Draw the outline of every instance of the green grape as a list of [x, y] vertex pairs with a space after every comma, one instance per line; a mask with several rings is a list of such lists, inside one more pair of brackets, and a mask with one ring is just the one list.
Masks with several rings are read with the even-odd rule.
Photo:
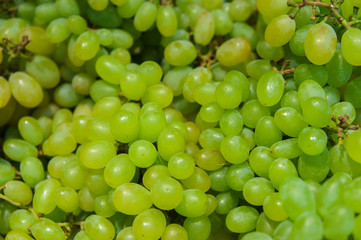
[[302, 129], [303, 130], [299, 133], [298, 140], [299, 146], [303, 152], [307, 154], [312, 156], [321, 154], [325, 149], [327, 144], [328, 139], [326, 134], [322, 129], [313, 127], [306, 127]]
[[210, 128], [205, 130], [200, 134], [199, 139], [199, 143], [202, 148], [210, 148], [219, 149], [221, 143], [224, 138], [224, 136], [219, 128]]
[[273, 47], [268, 44], [265, 40], [261, 40], [257, 42], [256, 49], [258, 55], [262, 58], [268, 60], [278, 61], [285, 57], [284, 49], [281, 47]]
[[54, 93], [54, 99], [56, 103], [62, 107], [65, 107], [70, 108], [74, 107], [79, 103], [82, 98], [82, 96], [76, 93], [77, 92], [73, 89], [72, 84], [68, 83], [64, 83], [57, 87]]
[[44, 240], [48, 239], [61, 240], [65, 239], [65, 234], [64, 232], [58, 224], [49, 219], [45, 218], [41, 218], [36, 220], [35, 221], [31, 227], [31, 232], [35, 239]]
[[173, 93], [171, 89], [167, 86], [163, 84], [153, 84], [147, 88], [144, 94], [141, 99], [142, 103], [144, 104], [150, 102], [156, 102], [158, 103], [164, 108], [168, 106], [172, 103], [173, 97]]
[[249, 41], [246, 39], [242, 37], [237, 37], [226, 41], [218, 48], [216, 53], [216, 57], [220, 64], [224, 66], [233, 66], [243, 62], [247, 60], [249, 57], [251, 51], [251, 47]]
[[84, 231], [80, 231], [75, 235], [74, 240], [89, 240], [91, 239], [89, 235], [85, 232]]
[[22, 178], [26, 184], [33, 188], [40, 182], [44, 179], [44, 168], [42, 163], [38, 158], [32, 157], [28, 157], [24, 159], [23, 159], [20, 164], [20, 171]]
[[227, 166], [224, 166], [220, 168], [209, 173], [209, 177], [211, 181], [211, 189], [218, 192], [221, 192], [230, 190], [230, 188], [227, 184], [226, 179], [226, 175], [228, 168]]
[[32, 59], [32, 61], [27, 61], [26, 64], [26, 72], [30, 75], [44, 88], [53, 88], [58, 85], [58, 84], [60, 80], [60, 74], [59, 69], [55, 62], [51, 59], [45, 56], [39, 55], [35, 55]]
[[94, 106], [93, 105], [92, 113], [93, 117], [95, 117], [99, 119], [106, 119], [110, 118], [119, 110], [121, 106], [121, 102], [119, 98], [117, 97], [106, 97], [96, 102]]
[[113, 36], [113, 41], [111, 45], [109, 47], [114, 48], [112, 49], [118, 48], [122, 48], [127, 49], [131, 47], [133, 45], [134, 41], [134, 40], [131, 34], [121, 29], [114, 29], [112, 30]]
[[361, 78], [359, 77], [358, 77], [354, 79], [348, 84], [347, 83], [346, 89], [344, 93], [344, 100], [349, 102], [356, 108], [360, 108], [361, 106], [361, 102], [358, 97], [357, 99], [357, 95], [360, 91], [361, 85]]
[[46, 32], [46, 34], [51, 43], [59, 43], [65, 40], [69, 37], [71, 33], [67, 26], [67, 19], [63, 18], [59, 18], [52, 20], [47, 27]]
[[348, 174], [353, 177], [360, 176], [361, 174], [361, 165], [357, 162], [351, 159], [346, 150], [346, 148], [344, 144], [339, 145], [339, 147], [337, 144], [334, 146], [329, 150], [330, 154], [330, 165], [329, 167], [332, 173], [335, 174], [339, 172], [344, 172]]
[[31, 212], [25, 209], [17, 209], [19, 210], [15, 210], [10, 216], [8, 222], [9, 220], [9, 226], [11, 230], [20, 230], [24, 232], [25, 233], [29, 233], [29, 229], [33, 223], [34, 223], [35, 219]]
[[5, 184], [4, 193], [4, 195], [13, 201], [21, 204], [22, 205], [28, 205], [32, 200], [33, 195], [30, 187], [23, 182], [14, 180], [15, 181], [10, 181]]
[[126, 227], [122, 229], [117, 235], [116, 240], [135, 240], [135, 238], [132, 227]]
[[234, 0], [236, 1], [232, 1], [230, 5], [229, 12], [228, 12], [233, 21], [241, 22], [245, 22], [251, 15], [253, 11], [252, 6], [252, 5], [249, 1], [239, 0]]
[[359, 163], [361, 162], [361, 158], [358, 153], [357, 149], [361, 146], [361, 131], [354, 131], [356, 132], [352, 132], [346, 139], [346, 149], [348, 154], [351, 158], [353, 160]]
[[48, 163], [47, 169], [49, 173], [50, 176], [57, 179], [61, 178], [63, 171], [63, 169], [66, 165], [68, 163], [75, 160], [75, 155], [69, 155], [67, 156], [57, 156], [52, 158]]
[[216, 198], [217, 202], [217, 206], [215, 210], [216, 213], [221, 214], [226, 214], [238, 205], [239, 197], [237, 193], [232, 191], [224, 191], [217, 194]]
[[310, 179], [316, 182], [322, 182], [327, 176], [329, 172], [330, 168], [329, 169], [330, 161], [330, 155], [327, 149], [326, 149], [320, 154], [311, 156], [304, 154], [301, 155], [298, 161], [298, 171], [302, 179], [306, 180]]
[[176, 32], [178, 25], [175, 9], [170, 5], [164, 5], [159, 7], [157, 11], [156, 22], [157, 29], [158, 29], [162, 36], [168, 37], [172, 36]]
[[129, 158], [135, 166], [143, 168], [145, 168], [149, 167], [156, 161], [157, 157], [157, 151], [153, 144], [148, 141], [144, 140], [139, 140], [133, 143], [132, 143], [128, 151], [129, 153]]
[[107, 141], [94, 141], [96, 142], [91, 142], [84, 145], [77, 151], [79, 151], [78, 156], [81, 163], [86, 167], [93, 169], [99, 169], [105, 167], [108, 162], [112, 158], [116, 155], [116, 151], [115, 146], [111, 143]]
[[346, 84], [347, 81], [349, 80], [352, 73], [353, 66], [346, 61], [342, 54], [342, 51], [339, 49], [337, 49], [333, 57], [325, 66], [328, 73], [328, 84], [333, 87], [340, 87]]
[[331, 108], [328, 103], [324, 98], [318, 97], [312, 97], [308, 99], [307, 99], [302, 106], [304, 119], [306, 122], [314, 127], [324, 127], [328, 125], [330, 121], [331, 117]]
[[189, 177], [185, 179], [182, 179], [181, 181], [185, 187], [186, 187], [189, 189], [196, 189], [206, 192], [210, 189], [211, 185], [211, 180], [208, 174], [202, 169], [198, 167], [195, 167], [194, 170], [193, 174]]
[[282, 132], [291, 137], [298, 137], [303, 128], [307, 127], [307, 123], [304, 120], [301, 114], [293, 108], [289, 107], [284, 107], [279, 109], [278, 109], [274, 116], [274, 121], [276, 125]]
[[287, 219], [279, 224], [276, 228], [272, 235], [272, 237], [276, 240], [286, 240], [290, 239], [290, 236], [292, 231], [293, 223], [291, 220]]
[[236, 70], [231, 70], [225, 75], [224, 80], [224, 81], [232, 83], [237, 85], [241, 88], [242, 94], [242, 100], [244, 101], [248, 99], [251, 93], [250, 88], [250, 83], [246, 76], [241, 72]]
[[179, 205], [175, 208], [175, 211], [182, 216], [194, 218], [195, 217], [199, 217], [203, 215], [207, 212], [208, 204], [208, 198], [206, 194], [200, 190], [196, 189], [188, 189], [183, 191], [183, 198]]
[[212, 14], [208, 11], [204, 11], [198, 15], [194, 28], [194, 39], [195, 43], [205, 46], [209, 44], [213, 37], [215, 30], [215, 21]]
[[351, 124], [355, 119], [356, 115], [356, 111], [352, 104], [348, 102], [340, 102], [335, 104], [331, 107], [332, 113], [336, 118], [336, 119], [341, 116], [342, 117], [346, 117], [345, 121], [349, 124]]
[[[149, 111], [142, 114], [141, 115], [139, 121], [139, 138], [147, 140], [151, 142], [156, 142], [160, 135], [162, 131], [166, 126], [166, 121], [164, 113], [161, 111]], [[121, 131], [125, 131], [122, 128]]]
[[196, 50], [194, 46], [190, 41], [184, 40], [176, 40], [178, 41], [174, 41], [167, 45], [164, 51], [164, 56], [165, 58], [168, 63], [174, 66], [185, 66], [193, 62], [197, 55], [197, 54]]
[[360, 233], [360, 228], [359, 228], [361, 221], [360, 222], [361, 217], [360, 216], [356, 216], [358, 217], [355, 217], [354, 226], [353, 232], [352, 233], [355, 239], [360, 239], [361, 234]]
[[296, 28], [296, 24], [295, 20], [291, 18], [287, 15], [281, 15], [272, 19], [270, 23], [267, 26], [265, 33], [265, 39], [270, 46], [275, 47], [280, 47], [288, 43], [294, 34]]
[[276, 123], [274, 118], [270, 116], [265, 116], [260, 119], [259, 120], [256, 126], [254, 135], [257, 146], [264, 146], [269, 147], [276, 142], [282, 140], [282, 133], [280, 129], [278, 127]]
[[275, 158], [271, 155], [269, 147], [259, 146], [252, 150], [249, 156], [249, 163], [251, 168], [258, 176], [266, 178], [269, 178], [269, 167], [274, 160]]
[[[12, 94], [11, 95], [11, 90], [9, 82], [3, 77], [0, 77], [0, 95], [1, 93], [0, 102], [0, 108], [4, 108], [2, 107], [6, 106], [10, 99]], [[0, 62], [1, 64], [1, 60]]]
[[58, 207], [66, 213], [73, 212], [78, 208], [78, 202], [79, 200], [78, 195], [74, 189], [67, 187], [62, 187], [58, 189], [55, 194], [55, 202]]
[[60, 16], [66, 18], [73, 15], [78, 15], [80, 14], [80, 10], [78, 5], [76, 1], [74, 0], [56, 0], [55, 3], [55, 5]]
[[39, 105], [43, 99], [43, 92], [41, 87], [38, 82], [34, 80], [31, 76], [24, 72], [17, 72], [13, 74], [12, 74], [9, 79], [9, 83], [11, 88], [12, 96], [22, 105], [26, 107], [31, 108], [35, 107]]
[[97, 173], [97, 172], [93, 170], [95, 172], [88, 172], [87, 176], [86, 174], [85, 184], [91, 193], [97, 196], [100, 195], [104, 195], [108, 193], [110, 189], [110, 188], [105, 181], [103, 176], [103, 172], [102, 171]]
[[228, 229], [232, 232], [239, 233], [244, 233], [248, 232], [252, 230], [256, 227], [256, 223], [259, 216], [259, 214], [257, 210], [252, 207], [246, 206], [241, 206], [233, 209], [227, 214], [226, 219], [226, 225]]
[[258, 10], [261, 14], [270, 17], [268, 18], [273, 18], [286, 13], [288, 10], [287, 1], [281, 0], [271, 0], [273, 1], [258, 0], [257, 2], [257, 6]]
[[297, 177], [298, 175], [297, 170], [293, 162], [288, 159], [284, 158], [278, 158], [271, 163], [269, 167], [269, 178], [273, 186], [274, 187], [278, 190], [283, 182], [285, 181], [287, 177], [292, 177], [290, 176]]
[[34, 195], [32, 204], [34, 209], [37, 213], [49, 214], [50, 213], [55, 209], [56, 205], [55, 198], [57, 190], [61, 187], [61, 186], [60, 182], [55, 179], [50, 178], [42, 181], [36, 186], [36, 190]]
[[198, 128], [194, 122], [192, 122], [189, 121], [184, 123], [185, 127], [186, 125], [187, 131], [186, 142], [188, 142], [197, 143], [201, 132], [199, 128]]
[[350, 64], [354, 66], [360, 66], [361, 64], [361, 58], [359, 58], [358, 54], [361, 50], [361, 46], [356, 39], [360, 37], [361, 35], [361, 30], [360, 30], [356, 28], [349, 28], [342, 36], [341, 43], [341, 47], [342, 55], [346, 61]]
[[55, 49], [55, 45], [50, 42], [46, 36], [46, 33], [44, 29], [40, 27], [36, 26], [27, 26], [22, 32], [22, 36], [28, 36], [30, 43], [26, 45], [26, 49], [36, 54], [48, 54], [52, 53]]
[[103, 217], [96, 215], [90, 215], [92, 216], [87, 217], [84, 223], [84, 229], [87, 234], [92, 238], [97, 239], [112, 240], [115, 236], [115, 231], [114, 227], [111, 222], [107, 219]]
[[168, 170], [171, 176], [177, 179], [184, 179], [188, 178], [193, 174], [195, 165], [195, 162], [192, 156], [186, 153], [180, 153], [182, 152], [174, 154], [169, 160], [168, 163]]
[[144, 2], [138, 9], [135, 15], [134, 20], [134, 27], [139, 31], [144, 32], [142, 31], [147, 31], [154, 23], [156, 19], [157, 15], [157, 8], [155, 4], [150, 2]]
[[231, 135], [238, 135], [241, 131], [243, 128], [243, 119], [241, 114], [239, 111], [232, 109], [234, 110], [229, 110], [225, 111], [221, 114], [219, 122], [220, 128], [224, 134], [228, 136]]
[[128, 70], [121, 76], [120, 81], [120, 85], [123, 93], [126, 98], [133, 100], [139, 100], [145, 94], [146, 88], [146, 84], [144, 80], [138, 72], [134, 71], [130, 71]]
[[109, 2], [108, 0], [87, 0], [88, 3], [91, 8], [97, 11], [101, 11], [105, 9], [107, 6]]
[[[153, 61], [146, 61], [139, 65], [138, 71], [140, 72], [140, 73], [142, 77], [146, 82], [147, 86], [149, 86], [155, 84], [160, 83], [163, 73], [163, 71], [159, 64]], [[163, 81], [165, 84], [164, 80], [163, 78]]]
[[95, 197], [94, 195], [90, 193], [89, 189], [87, 187], [83, 187], [78, 191], [79, 203], [79, 208], [84, 211], [89, 212], [91, 212], [95, 210]]
[[184, 221], [183, 226], [186, 231], [187, 231], [189, 240], [207, 240], [211, 233], [211, 223], [208, 217], [204, 216], [200, 217], [194, 218], [188, 218]]
[[[201, 85], [206, 82], [211, 82], [212, 80], [212, 74], [210, 70], [204, 67], [198, 67], [194, 69], [185, 77], [183, 87], [183, 96], [186, 100], [190, 102], [194, 102], [195, 101], [194, 97], [194, 93], [197, 88]], [[215, 97], [213, 93], [213, 98], [215, 101]]]
[[184, 137], [186, 140], [187, 138], [188, 132], [187, 128], [184, 123], [183, 121], [179, 120], [174, 120], [170, 119], [168, 120], [167, 118], [167, 121], [170, 121], [167, 126], [171, 128], [174, 128], [180, 131]]
[[82, 17], [78, 15], [73, 15], [67, 18], [67, 26], [70, 31], [75, 34], [78, 35], [86, 31], [87, 29], [87, 25], [86, 20]]
[[174, 224], [168, 224], [161, 238], [161, 240], [187, 240], [188, 238], [188, 234], [187, 232], [181, 225], [172, 223]]
[[[300, 27], [298, 27], [297, 20], [296, 18], [296, 21], [297, 29], [295, 32], [292, 38], [290, 39], [289, 44], [290, 49], [292, 53], [298, 56], [304, 57], [306, 55], [305, 51], [304, 46], [305, 39], [308, 32], [312, 27], [315, 24], [308, 24], [304, 26]], [[301, 9], [307, 7], [309, 6], [306, 6]], [[299, 14], [295, 15], [298, 16], [298, 15]]]
[[238, 239], [242, 240], [271, 240], [272, 238], [268, 235], [264, 233], [260, 232], [252, 232], [248, 233], [241, 238]]
[[263, 206], [264, 213], [265, 213], [267, 217], [274, 221], [283, 221], [287, 219], [288, 218], [288, 214], [286, 213], [284, 208], [280, 199], [280, 194], [279, 192], [275, 192], [270, 194], [264, 199]]
[[297, 217], [297, 218], [294, 222], [292, 229], [291, 236], [290, 234], [290, 239], [296, 240], [307, 239], [322, 239], [323, 230], [321, 218], [315, 213], [311, 212], [306, 212]]
[[105, 167], [104, 172], [104, 179], [108, 185], [114, 188], [118, 187], [124, 183], [130, 182], [133, 178], [135, 174], [136, 168], [132, 162], [131, 161], [128, 155], [124, 154], [119, 154], [111, 159], [107, 164]]
[[264, 200], [270, 193], [274, 192], [274, 189], [269, 180], [264, 178], [258, 177], [251, 179], [246, 182], [243, 189], [243, 196], [247, 202], [253, 205], [258, 206], [262, 206]]
[[228, 81], [224, 81], [217, 85], [215, 92], [215, 95], [216, 101], [219, 106], [224, 109], [232, 109], [238, 107], [242, 101], [242, 91], [240, 87], [235, 83]]
[[84, 168], [81, 164], [80, 162], [70, 160], [69, 162], [64, 164], [64, 169], [60, 170], [60, 169], [57, 171], [61, 171], [61, 175], [60, 178], [63, 185], [63, 186], [70, 187], [77, 190], [83, 187], [85, 183], [85, 179], [86, 173]]
[[120, 79], [125, 73], [125, 69], [124, 67], [118, 59], [113, 56], [105, 55], [103, 55], [96, 60], [96, 66], [95, 64], [96, 71], [99, 76], [106, 81], [110, 83], [116, 84], [120, 84]]
[[97, 53], [98, 52], [100, 43], [99, 38], [94, 32], [90, 31], [87, 31], [78, 36], [77, 40], [76, 40], [74, 48], [76, 56], [82, 60], [89, 60], [94, 57]]
[[159, 135], [157, 142], [158, 151], [160, 155], [164, 160], [168, 160], [175, 154], [179, 152], [183, 152], [185, 149], [185, 141], [184, 137], [178, 129], [170, 128], [169, 127], [162, 130]]
[[108, 195], [102, 195], [95, 198], [94, 209], [96, 214], [103, 217], [108, 217], [106, 218], [113, 216], [115, 213], [115, 211], [113, 207], [112, 206], [111, 200]]
[[305, 39], [304, 47], [306, 56], [311, 63], [318, 65], [322, 65], [328, 63], [332, 58], [336, 50], [337, 42], [337, 37], [335, 32], [333, 28], [329, 25], [325, 23], [318, 23], [313, 26], [308, 32]]
[[110, 120], [110, 128], [113, 135], [116, 140], [122, 143], [126, 143], [130, 142], [134, 140], [138, 137], [139, 130], [141, 122], [139, 123], [137, 116], [133, 113], [128, 111], [122, 110], [121, 110], [114, 114], [113, 116]]
[[316, 208], [315, 198], [311, 191], [307, 185], [304, 181], [296, 177], [289, 177], [286, 182], [284, 180], [280, 187], [280, 196], [281, 202], [286, 212], [292, 220], [296, 220], [302, 213], [309, 212], [314, 212]]
[[[215, 9], [211, 11], [214, 21], [214, 34], [219, 35], [226, 35], [232, 31], [232, 20], [230, 16], [224, 10], [220, 9]], [[234, 37], [236, 36], [231, 36]]]
[[270, 114], [270, 110], [259, 102], [260, 101], [254, 100], [249, 100], [251, 101], [247, 101], [242, 107], [241, 110], [241, 114], [243, 118], [244, 125], [251, 128], [255, 128], [258, 121], [258, 120], [264, 116], [269, 116]]
[[[282, 98], [280, 103], [282, 108], [285, 107], [289, 107], [293, 108], [299, 112], [300, 113], [302, 113], [302, 109], [299, 102], [298, 96], [298, 92], [293, 90], [286, 92], [285, 93]], [[286, 82], [286, 86], [287, 88], [287, 84]], [[286, 81], [289, 82], [291, 81]]]
[[217, 206], [218, 202], [217, 198], [213, 195], [209, 194], [207, 194], [208, 200], [208, 207], [207, 211], [204, 216], [208, 216], [212, 214], [215, 210]]
[[118, 187], [114, 192], [112, 197], [114, 207], [120, 212], [129, 215], [137, 215], [148, 209], [152, 206], [151, 194], [147, 189], [138, 184], [134, 183], [124, 183]]
[[38, 151], [36, 147], [25, 141], [20, 139], [9, 139], [4, 142], [3, 149], [4, 153], [12, 160], [20, 162], [21, 161], [27, 157], [35, 157], [38, 155]]
[[[210, 102], [212, 103], [208, 103], [202, 106], [199, 112], [200, 116], [204, 121], [209, 122], [215, 122], [219, 121], [224, 110], [217, 102]], [[222, 99], [221, 97], [220, 99]], [[217, 93], [217, 90], [216, 91]]]
[[359, 203], [360, 199], [359, 197], [360, 193], [360, 177], [354, 178], [352, 182], [347, 184], [344, 188], [343, 194], [343, 198], [346, 205], [351, 208], [354, 212], [360, 212], [360, 207]]
[[48, 140], [49, 147], [52, 152], [57, 155], [67, 155], [73, 152], [76, 148], [76, 144], [77, 144], [73, 135], [67, 132], [61, 131], [57, 131], [49, 136]]
[[341, 239], [346, 237], [351, 234], [352, 231], [354, 227], [354, 214], [350, 208], [346, 206], [340, 205], [333, 207], [324, 218], [323, 220], [324, 236], [328, 238], [329, 239]]
[[246, 67], [247, 74], [251, 77], [257, 80], [265, 73], [268, 72], [272, 70], [272, 67], [269, 60], [261, 59], [257, 59], [248, 63]]
[[131, 56], [128, 50], [127, 50], [123, 48], [114, 48], [110, 53], [110, 55], [115, 57], [124, 65], [126, 65], [130, 63], [131, 61]]
[[164, 178], [157, 180], [154, 184], [151, 189], [151, 195], [153, 203], [157, 208], [164, 210], [169, 210], [173, 209], [179, 205], [182, 200], [183, 194], [183, 190], [181, 185], [177, 180], [167, 177], [169, 178]]
[[134, 235], [136, 239], [155, 240], [159, 239], [163, 234], [165, 230], [166, 226], [166, 219], [164, 215], [160, 210], [151, 208], [153, 209], [151, 209], [145, 210], [145, 211], [141, 213], [134, 219], [133, 226], [132, 225]]
[[43, 140], [43, 133], [41, 128], [40, 125], [35, 118], [29, 117], [24, 117], [19, 120], [18, 124], [18, 128], [21, 135], [23, 139], [32, 144], [36, 146], [40, 144]]
[[257, 87], [257, 93], [258, 99], [261, 104], [265, 106], [272, 106], [278, 103], [281, 99], [283, 94], [284, 88], [284, 80], [281, 74], [275, 71], [271, 71], [262, 75], [258, 82]]
[[276, 228], [279, 223], [275, 221], [274, 221], [267, 217], [265, 213], [263, 213], [265, 212], [261, 213], [257, 221], [256, 226], [256, 232], [267, 234], [269, 236], [271, 236], [273, 232]]
[[[299, 9], [299, 10], [295, 17], [296, 25], [298, 29], [303, 27], [304, 26], [318, 21], [319, 18], [318, 15], [320, 12], [319, 8], [317, 6], [314, 8], [310, 5], [306, 5]], [[312, 17], [314, 13], [316, 15], [313, 19]], [[314, 21], [311, 20], [315, 19], [314, 20]]]
[[15, 169], [11, 166], [10, 162], [9, 162], [2, 158], [0, 158], [0, 186], [2, 186], [6, 184], [6, 182], [13, 180], [15, 177]]
[[220, 146], [220, 150], [225, 160], [234, 164], [238, 164], [243, 162], [248, 158], [249, 152], [249, 148], [248, 144], [244, 138], [240, 136], [226, 136], [222, 141]]
[[[302, 82], [309, 80], [312, 80], [316, 82], [322, 87], [328, 82], [329, 75], [326, 68], [322, 66], [320, 66], [309, 64], [301, 64], [296, 67], [294, 74], [294, 79], [297, 85], [300, 86]], [[320, 87], [316, 87], [316, 84], [313, 82], [315, 85], [314, 87], [318, 89]], [[308, 81], [308, 83], [312, 83], [310, 82]]]
[[162, 165], [153, 165], [153, 166], [147, 169], [143, 175], [142, 181], [144, 186], [149, 190], [150, 190], [157, 180], [158, 181], [159, 179], [171, 177], [170, 172], [169, 174], [168, 169], [166, 166]]

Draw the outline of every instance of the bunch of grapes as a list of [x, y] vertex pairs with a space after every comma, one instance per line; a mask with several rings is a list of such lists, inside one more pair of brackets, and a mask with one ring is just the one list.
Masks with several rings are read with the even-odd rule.
[[361, 21], [360, 0], [190, 0], [2, 0], [0, 7], [0, 239], [11, 240], [159, 240], [339, 240], [348, 239], [361, 240], [361, 112]]

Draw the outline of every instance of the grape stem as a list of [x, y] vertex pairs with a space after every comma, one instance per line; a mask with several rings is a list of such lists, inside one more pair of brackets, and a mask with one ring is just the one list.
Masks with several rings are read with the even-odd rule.
[[23, 204], [15, 201], [14, 201], [6, 196], [2, 194], [0, 194], [0, 199], [2, 199], [10, 203], [15, 206], [21, 207], [22, 205]]
[[300, 3], [298, 4], [289, 0], [288, 3], [289, 6], [292, 6], [296, 8], [290, 15], [291, 18], [294, 18], [298, 11], [298, 10], [307, 5], [313, 6], [314, 9], [317, 6], [324, 7], [330, 9], [332, 13], [338, 20], [346, 29], [350, 29], [352, 27], [351, 26], [338, 11], [337, 9], [338, 9], [337, 5], [333, 4], [330, 4], [322, 2], [319, 0], [314, 1], [304, 0]]

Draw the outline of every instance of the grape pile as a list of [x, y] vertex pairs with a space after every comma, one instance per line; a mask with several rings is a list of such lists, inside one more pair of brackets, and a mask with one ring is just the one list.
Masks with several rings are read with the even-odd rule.
[[0, 240], [66, 240], [280, 240], [361, 240], [361, 83], [361, 0], [353, 0], [148, 0], [2, 0], [0, 9]]

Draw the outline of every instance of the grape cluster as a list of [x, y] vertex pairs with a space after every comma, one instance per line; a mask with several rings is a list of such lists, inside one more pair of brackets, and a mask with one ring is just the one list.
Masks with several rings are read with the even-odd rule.
[[0, 9], [0, 239], [11, 240], [113, 240], [322, 240], [361, 239], [361, 129], [361, 16], [359, 0], [288, 1], [283, 0], [39, 0], [3, 0]]

